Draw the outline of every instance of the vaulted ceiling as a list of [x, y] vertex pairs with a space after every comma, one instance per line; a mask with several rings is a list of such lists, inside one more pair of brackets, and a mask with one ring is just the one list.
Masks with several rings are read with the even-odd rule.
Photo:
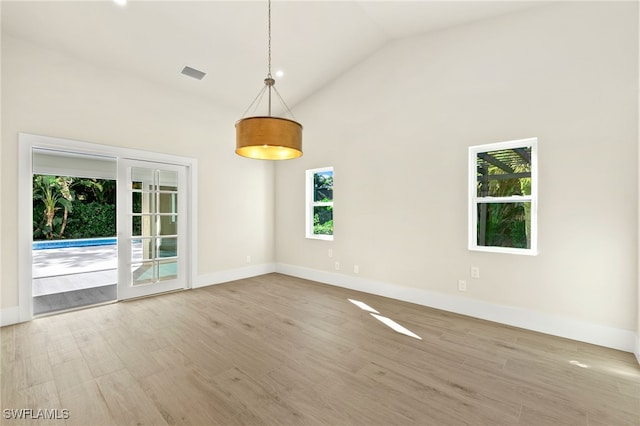
[[[80, 58], [106, 70], [133, 74], [155, 83], [198, 94], [236, 110], [239, 117], [262, 87], [267, 71], [267, 1], [156, 1], [130, 0], [126, 6], [119, 6], [111, 1], [3, 1], [1, 5], [3, 34], [21, 38]], [[284, 76], [277, 79], [277, 87], [291, 108], [386, 44], [400, 38], [442, 29], [513, 12], [543, 4], [539, 1], [371, 1], [353, 0], [331, 1], [273, 1], [272, 8], [272, 71], [283, 70]], [[180, 74], [185, 65], [207, 72], [201, 81]]]

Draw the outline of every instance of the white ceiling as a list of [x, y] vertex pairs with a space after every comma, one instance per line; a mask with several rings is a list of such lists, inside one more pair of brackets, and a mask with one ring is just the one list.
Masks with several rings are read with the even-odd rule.
[[[199, 94], [236, 110], [240, 116], [262, 87], [267, 71], [267, 1], [154, 1], [132, 0], [123, 8], [110, 1], [1, 1], [2, 33], [21, 38], [83, 58], [104, 69], [130, 73], [160, 84]], [[283, 70], [285, 75], [277, 81], [277, 87], [290, 108], [392, 40], [501, 15], [542, 4], [539, 0], [525, 2], [509, 1], [371, 1], [353, 0], [331, 1], [273, 1], [272, 8], [272, 71]], [[200, 81], [181, 75], [180, 71], [185, 64], [208, 74]]]

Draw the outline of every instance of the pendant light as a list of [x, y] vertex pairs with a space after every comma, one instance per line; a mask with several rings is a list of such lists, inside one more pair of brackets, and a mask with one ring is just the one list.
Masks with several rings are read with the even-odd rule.
[[[275, 87], [275, 82], [271, 74], [271, 0], [268, 0], [268, 73], [264, 81], [265, 85], [244, 113], [242, 118], [236, 122], [236, 154], [248, 158], [270, 160], [280, 160], [297, 158], [302, 155], [302, 125], [293, 119], [277, 117], [272, 116], [272, 93], [275, 93], [286, 113], [293, 118], [293, 115], [287, 106]], [[266, 116], [262, 115], [245, 117], [251, 108], [255, 112], [266, 91], [268, 95], [268, 107]]]

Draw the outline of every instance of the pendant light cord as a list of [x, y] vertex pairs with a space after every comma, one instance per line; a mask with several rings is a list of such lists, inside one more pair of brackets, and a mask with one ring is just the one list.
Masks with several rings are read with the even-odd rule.
[[273, 85], [275, 82], [272, 77], [271, 72], [271, 0], [268, 0], [268, 71], [267, 78], [265, 81], [268, 87], [268, 116], [271, 116], [271, 94]]
[[284, 113], [289, 116], [295, 121], [296, 121], [295, 117], [288, 106], [285, 102], [275, 86], [275, 79], [273, 79], [271, 72], [272, 65], [271, 54], [271, 46], [272, 42], [271, 31], [271, 0], [268, 0], [268, 59], [267, 63], [268, 67], [268, 73], [266, 78], [264, 81], [265, 85], [245, 111], [241, 117], [245, 117], [249, 111], [253, 107], [255, 111], [258, 107], [266, 90], [268, 93], [268, 116], [271, 116], [272, 112], [272, 91], [274, 91], [280, 103], [284, 110]]
[[271, 0], [268, 0], [268, 73], [267, 77], [272, 79], [271, 72]]

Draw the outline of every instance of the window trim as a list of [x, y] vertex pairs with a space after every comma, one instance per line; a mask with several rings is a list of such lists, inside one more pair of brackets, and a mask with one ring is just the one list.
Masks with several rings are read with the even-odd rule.
[[[538, 255], [538, 220], [537, 216], [538, 196], [538, 138], [530, 138], [480, 145], [469, 147], [468, 170], [468, 250], [475, 251], [524, 255]], [[477, 197], [477, 154], [481, 152], [494, 151], [506, 149], [520, 148], [521, 147], [531, 147], [531, 195], [500, 197]], [[493, 246], [478, 246], [477, 241], [478, 205], [484, 203], [512, 203], [516, 202], [531, 202], [531, 215], [530, 248], [501, 247]]]
[[305, 211], [305, 237], [309, 239], [316, 239], [320, 240], [333, 241], [335, 235], [319, 234], [313, 234], [313, 215], [314, 207], [321, 206], [333, 206], [335, 201], [327, 202], [314, 202], [313, 195], [314, 175], [318, 173], [330, 171], [335, 177], [334, 166], [327, 166], [324, 167], [306, 170], [305, 183], [305, 202], [306, 206]]

